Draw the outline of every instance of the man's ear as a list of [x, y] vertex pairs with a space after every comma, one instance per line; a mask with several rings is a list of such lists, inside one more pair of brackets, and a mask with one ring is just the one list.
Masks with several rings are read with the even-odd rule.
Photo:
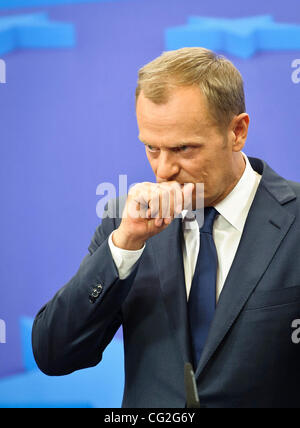
[[231, 131], [232, 145], [233, 151], [237, 152], [242, 150], [245, 144], [247, 138], [250, 119], [249, 115], [247, 113], [243, 113], [239, 115], [234, 117], [231, 123], [230, 127]]

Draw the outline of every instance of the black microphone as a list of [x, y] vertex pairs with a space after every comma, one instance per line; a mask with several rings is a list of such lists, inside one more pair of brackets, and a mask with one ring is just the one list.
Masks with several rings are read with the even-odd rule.
[[200, 403], [197, 389], [195, 377], [192, 365], [189, 363], [185, 363], [184, 370], [184, 378], [186, 394], [187, 408], [195, 409], [200, 408]]

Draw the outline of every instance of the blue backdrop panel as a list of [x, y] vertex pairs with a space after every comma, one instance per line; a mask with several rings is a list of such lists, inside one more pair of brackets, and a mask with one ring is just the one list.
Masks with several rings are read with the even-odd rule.
[[167, 50], [174, 50], [179, 49], [185, 47], [194, 47], [201, 46], [213, 50], [224, 50], [224, 38], [223, 31], [214, 27], [204, 26], [188, 25], [190, 26], [183, 26], [167, 29], [165, 33], [165, 45]]
[[248, 27], [251, 26], [264, 25], [273, 22], [273, 17], [270, 15], [256, 15], [258, 16], [229, 19], [227, 18], [219, 18], [192, 16], [188, 17], [188, 24], [196, 26], [211, 24], [211, 25], [216, 26], [222, 25], [228, 28], [235, 28], [236, 25], [241, 26], [239, 25], [244, 25]]
[[73, 47], [75, 44], [75, 30], [73, 25], [71, 24], [49, 21], [46, 13], [36, 13], [38, 14], [9, 16], [0, 18], [0, 55], [6, 54], [17, 48], [59, 48]]
[[118, 339], [114, 339], [105, 350], [101, 364], [94, 368], [79, 371], [68, 376], [60, 377], [47, 377], [38, 370], [34, 360], [31, 345], [31, 332], [33, 320], [26, 317], [20, 320], [22, 349], [24, 367], [27, 373], [9, 378], [0, 381], [0, 408], [13, 407], [45, 408], [46, 407], [62, 408], [113, 407], [113, 408], [121, 406], [124, 384], [124, 366], [123, 362], [124, 358], [122, 341]]
[[[24, 354], [20, 334], [20, 317], [25, 314], [32, 319], [37, 312], [76, 272], [88, 249], [93, 234], [100, 221], [96, 214], [96, 207], [100, 199], [96, 192], [97, 186], [104, 182], [111, 182], [118, 188], [119, 174], [127, 174], [129, 183], [154, 180], [143, 146], [139, 141], [135, 113], [135, 91], [138, 69], [165, 50], [164, 34], [167, 28], [175, 28], [190, 22], [188, 17], [213, 17], [217, 19], [247, 19], [253, 16], [293, 25], [300, 15], [300, 0], [289, 0], [289, 7], [280, 0], [273, 0], [271, 4], [257, 0], [246, 4], [236, 0], [207, 2], [174, 0], [170, 1], [152, 0], [97, 1], [43, 8], [51, 23], [72, 23], [76, 29], [77, 39], [75, 49], [28, 50], [16, 50], [6, 55], [7, 84], [0, 84], [1, 136], [0, 153], [1, 232], [0, 247], [0, 318], [6, 322], [6, 344], [0, 344], [0, 376], [3, 382], [12, 375], [25, 376], [31, 383], [37, 402], [40, 388], [44, 403], [55, 405], [64, 402], [71, 406], [73, 400], [82, 406], [91, 406], [90, 397], [104, 399], [100, 383], [87, 398], [63, 395], [58, 397], [45, 395], [48, 388], [54, 392], [54, 381], [63, 382], [64, 378], [39, 378], [29, 352]], [[246, 154], [264, 159], [280, 174], [289, 179], [300, 181], [298, 132], [300, 85], [292, 82], [292, 73], [298, 73], [292, 66], [300, 55], [300, 50], [289, 51], [267, 50], [246, 60], [228, 55], [241, 72], [245, 83], [247, 111], [250, 116], [249, 136], [244, 150]], [[18, 393], [19, 383], [15, 383], [15, 396], [11, 387], [9, 397], [2, 388], [1, 401], [15, 404], [15, 399], [24, 404], [26, 397], [25, 386], [21, 386], [24, 396]], [[122, 376], [124, 363], [118, 359], [113, 367], [107, 359], [105, 369], [119, 367]], [[102, 377], [101, 362], [98, 368], [90, 369], [96, 383], [98, 375]], [[118, 387], [123, 388], [123, 379], [116, 384], [116, 395], [121, 394]], [[34, 369], [24, 374], [24, 364], [27, 369]], [[31, 406], [36, 401], [31, 394]], [[12, 9], [11, 14], [22, 13]]]
[[124, 1], [125, 0], [1, 0], [0, 8], [4, 9], [15, 8], [19, 7], [20, 8], [26, 7], [43, 6], [53, 5], [64, 4], [88, 3], [99, 2]]
[[261, 50], [300, 50], [300, 25], [295, 25], [270, 23], [261, 28], [257, 31], [258, 39], [258, 49]]
[[24, 48], [44, 48], [73, 47], [75, 44], [75, 33], [73, 25], [69, 24], [64, 24], [56, 22], [48, 22], [46, 23], [36, 23], [32, 25], [21, 26], [19, 30], [19, 47]]
[[165, 33], [166, 46], [167, 50], [174, 50], [183, 47], [189, 47], [202, 46], [210, 49], [224, 52], [230, 55], [234, 55], [241, 58], [249, 58], [259, 51], [272, 50], [295, 50], [300, 49], [300, 25], [281, 24], [274, 21], [271, 15], [260, 16], [240, 19], [218, 19], [202, 17], [190, 17], [188, 20], [188, 25], [177, 27], [167, 29]]
[[31, 340], [31, 336], [33, 321], [34, 320], [28, 317], [21, 317], [20, 322], [21, 344], [22, 354], [23, 366], [25, 370], [26, 371], [30, 371], [36, 369], [37, 369], [37, 367], [33, 354]]

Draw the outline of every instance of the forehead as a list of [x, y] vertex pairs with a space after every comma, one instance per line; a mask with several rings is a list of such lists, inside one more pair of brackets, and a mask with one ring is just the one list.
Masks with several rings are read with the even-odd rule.
[[207, 135], [213, 126], [209, 113], [206, 100], [199, 87], [193, 86], [187, 87], [177, 88], [171, 92], [170, 96], [167, 102], [163, 104], [157, 104], [146, 98], [142, 92], [137, 101], [137, 119], [140, 132], [140, 137], [143, 141], [147, 141], [152, 138], [172, 139], [176, 137], [182, 138], [196, 136]]

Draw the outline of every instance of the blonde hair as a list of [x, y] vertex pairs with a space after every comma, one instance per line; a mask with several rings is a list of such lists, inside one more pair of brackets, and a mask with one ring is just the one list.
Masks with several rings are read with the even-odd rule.
[[224, 57], [220, 56], [209, 50], [200, 48], [185, 48], [174, 51], [170, 51], [166, 52], [139, 70], [138, 85], [136, 89], [136, 101], [142, 91], [145, 97], [157, 104], [163, 104], [167, 102], [172, 89], [183, 86], [190, 86], [197, 85], [205, 96], [208, 103], [210, 115], [213, 120], [220, 129], [226, 129], [233, 117], [246, 111], [243, 80], [241, 75], [234, 65]]

